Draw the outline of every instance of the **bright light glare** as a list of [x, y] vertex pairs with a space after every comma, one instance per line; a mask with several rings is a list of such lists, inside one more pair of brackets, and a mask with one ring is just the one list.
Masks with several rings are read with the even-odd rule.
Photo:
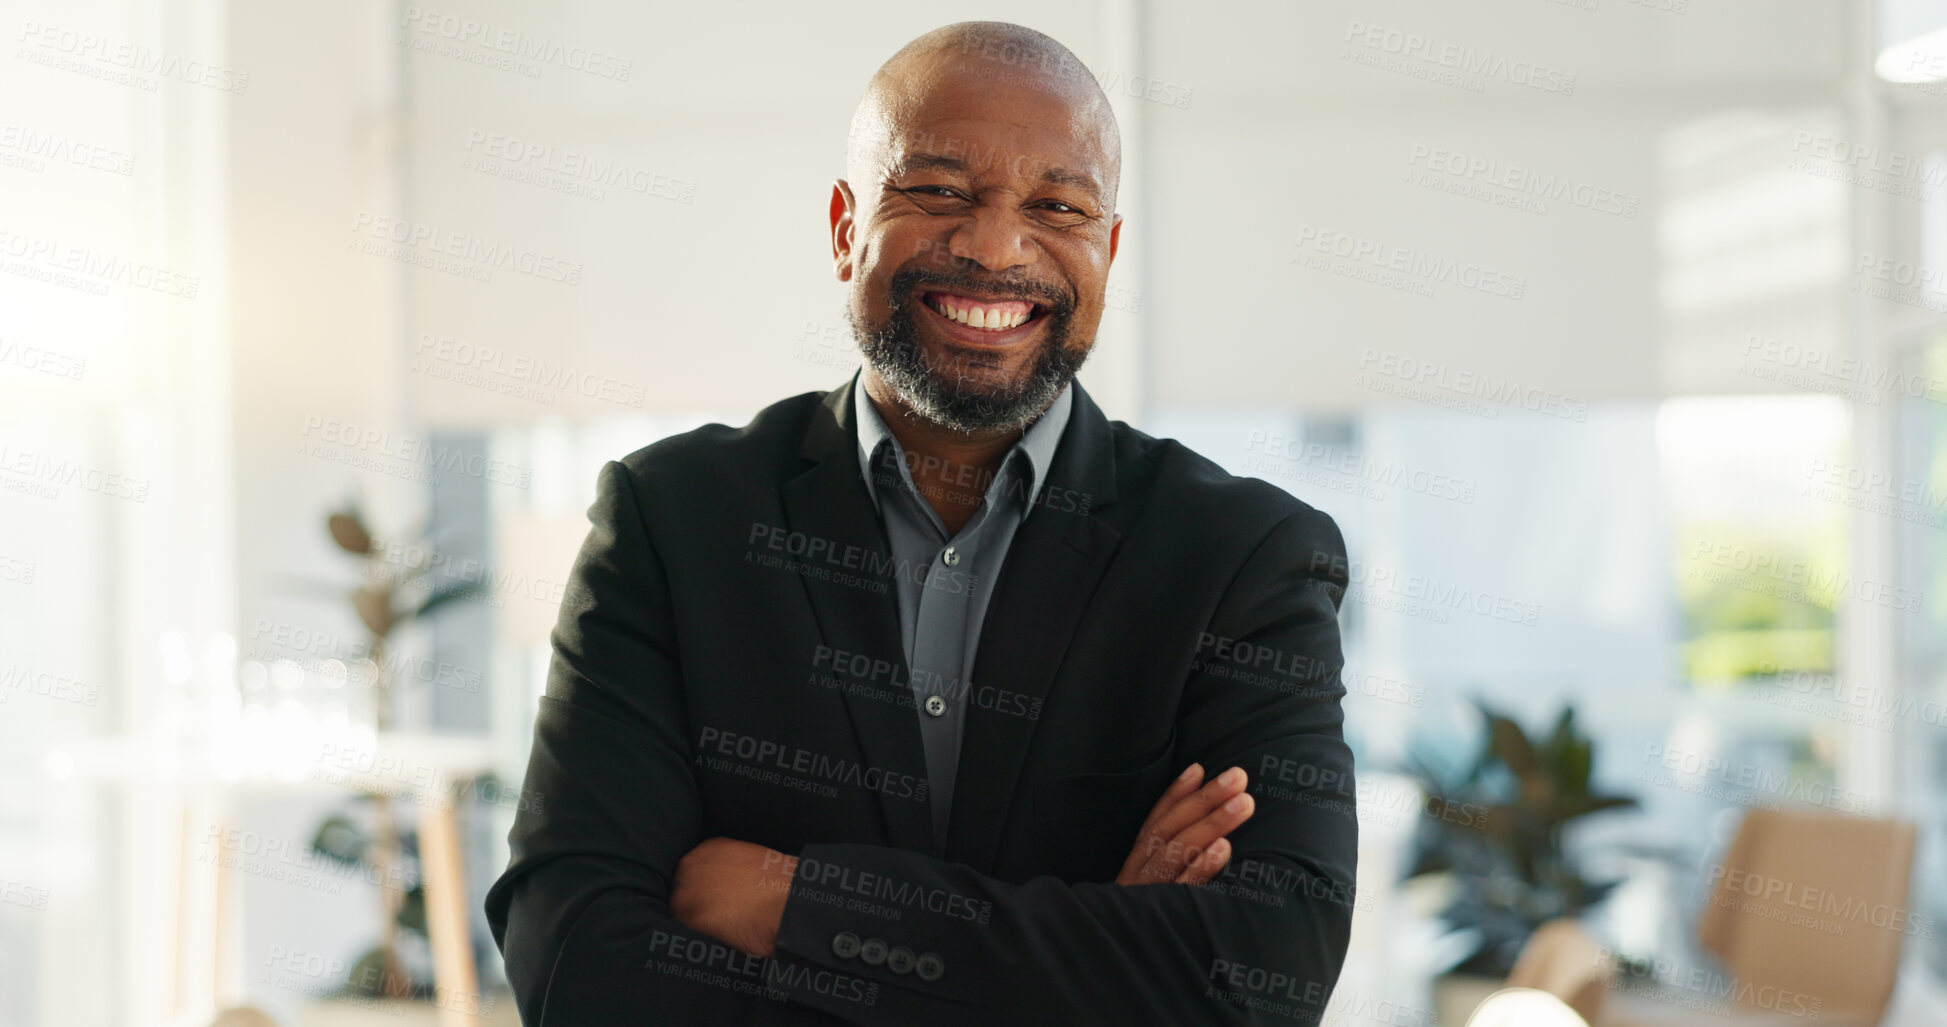
[[1880, 79], [1890, 82], [1906, 84], [1917, 84], [1937, 82], [1947, 78], [1947, 27], [1897, 43], [1882, 50], [1875, 62], [1875, 73]]

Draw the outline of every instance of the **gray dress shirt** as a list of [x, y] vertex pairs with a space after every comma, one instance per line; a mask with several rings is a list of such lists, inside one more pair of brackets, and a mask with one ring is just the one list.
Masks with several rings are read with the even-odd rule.
[[1073, 387], [1065, 387], [1047, 411], [1031, 425], [1004, 458], [979, 507], [957, 534], [949, 535], [940, 517], [918, 490], [904, 450], [866, 394], [862, 381], [854, 381], [855, 409], [861, 466], [868, 488], [883, 521], [895, 565], [929, 568], [922, 583], [917, 574], [896, 576], [902, 639], [926, 757], [936, 846], [944, 846], [976, 648], [992, 588], [1016, 532], [1038, 498], [1072, 408]]

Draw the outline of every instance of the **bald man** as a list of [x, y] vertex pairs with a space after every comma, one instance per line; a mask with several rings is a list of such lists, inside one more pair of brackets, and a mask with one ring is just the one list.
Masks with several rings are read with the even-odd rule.
[[1348, 574], [1342, 538], [1330, 518], [1265, 482], [1234, 477], [1175, 443], [1108, 421], [1075, 379], [1095, 340], [1118, 238], [1119, 132], [1105, 96], [1075, 56], [1048, 36], [1006, 23], [958, 23], [917, 38], [877, 71], [858, 109], [829, 208], [833, 262], [865, 366], [841, 388], [779, 401], [739, 430], [712, 424], [606, 465], [555, 635], [510, 861], [486, 907], [526, 1024], [1205, 1024], [1316, 1020], [1347, 951], [1356, 845], [1351, 754], [1343, 742], [1337, 613]]

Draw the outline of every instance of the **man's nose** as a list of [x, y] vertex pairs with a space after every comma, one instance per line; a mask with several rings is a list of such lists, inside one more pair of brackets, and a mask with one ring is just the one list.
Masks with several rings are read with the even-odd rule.
[[1016, 212], [984, 204], [975, 210], [970, 218], [955, 228], [949, 239], [949, 251], [954, 257], [975, 262], [990, 271], [1001, 272], [1033, 263], [1038, 251], [1035, 243], [1030, 239], [1024, 219]]

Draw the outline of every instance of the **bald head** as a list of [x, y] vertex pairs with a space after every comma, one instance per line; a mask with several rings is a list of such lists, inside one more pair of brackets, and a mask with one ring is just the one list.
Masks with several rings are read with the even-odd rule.
[[963, 90], [1034, 93], [1059, 106], [1064, 114], [1063, 128], [1100, 156], [1103, 200], [1112, 208], [1120, 171], [1120, 131], [1109, 100], [1093, 74], [1065, 45], [1045, 34], [1013, 23], [973, 21], [943, 26], [913, 39], [884, 63], [872, 77], [851, 121], [846, 156], [847, 175], [855, 187], [871, 183], [895, 155], [902, 137], [910, 142], [915, 131], [928, 135], [922, 123], [928, 110], [939, 106], [940, 94]]

